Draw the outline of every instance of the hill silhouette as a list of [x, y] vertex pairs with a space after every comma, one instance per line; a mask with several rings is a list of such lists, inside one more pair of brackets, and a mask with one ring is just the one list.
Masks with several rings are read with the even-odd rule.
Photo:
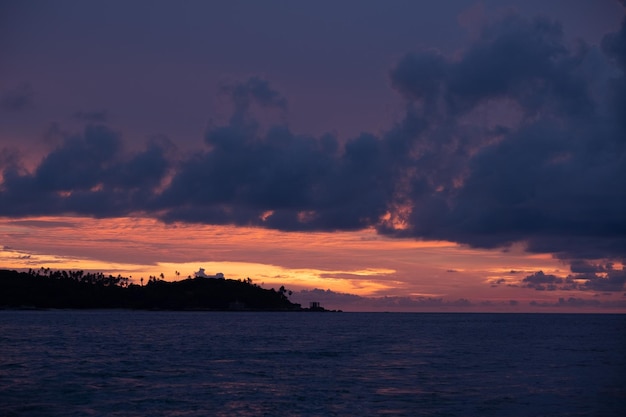
[[107, 275], [100, 273], [83, 273], [83, 271], [53, 271], [43, 269], [26, 272], [19, 272], [12, 270], [0, 270], [0, 308], [29, 308], [46, 309], [51, 308], [70, 309], [111, 308], [175, 310], [216, 310], [220, 311], [237, 310], [268, 311], [312, 311], [289, 301], [286, 290], [283, 286], [278, 290], [261, 288], [249, 279], [244, 280], [222, 279], [199, 277], [175, 281], [165, 281], [152, 277], [145, 286], [130, 283], [127, 277]]

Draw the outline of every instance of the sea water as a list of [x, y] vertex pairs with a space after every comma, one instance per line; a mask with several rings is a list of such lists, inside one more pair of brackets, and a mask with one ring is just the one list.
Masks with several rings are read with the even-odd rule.
[[0, 311], [0, 416], [461, 416], [626, 416], [626, 315], [489, 314], [171, 312], [119, 311]]

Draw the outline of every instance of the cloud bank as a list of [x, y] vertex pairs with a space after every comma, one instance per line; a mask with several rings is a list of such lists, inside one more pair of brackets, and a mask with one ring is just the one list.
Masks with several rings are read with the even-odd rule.
[[557, 301], [551, 302], [533, 300], [529, 301], [521, 301], [512, 299], [499, 301], [473, 301], [463, 298], [452, 300], [446, 300], [435, 297], [406, 297], [402, 296], [382, 297], [366, 297], [320, 289], [312, 289], [294, 293], [289, 297], [292, 302], [300, 303], [303, 307], [307, 307], [309, 302], [313, 300], [320, 302], [323, 307], [330, 309], [344, 309], [348, 311], [431, 311], [435, 312], [450, 311], [509, 311], [518, 307], [523, 308], [528, 304], [539, 311], [578, 311], [582, 308], [597, 311], [609, 311], [616, 308], [622, 308], [626, 306], [626, 299], [608, 299], [568, 297], [559, 297]]
[[[265, 80], [257, 77], [223, 88], [234, 104], [229, 123], [207, 129], [202, 146], [192, 154], [180, 156], [168, 140], [153, 140], [138, 152], [125, 149], [123, 135], [105, 124], [105, 112], [76, 114], [88, 124], [79, 134], [63, 134], [61, 143], [47, 154], [33, 170], [27, 170], [11, 148], [0, 151], [0, 216], [79, 214], [98, 217], [146, 215], [168, 222], [190, 222], [255, 226], [285, 230], [354, 230], [371, 227], [389, 236], [446, 240], [483, 248], [505, 247], [515, 242], [525, 242], [530, 252], [551, 253], [572, 263], [572, 271], [583, 260], [625, 260], [626, 241], [626, 20], [619, 32], [606, 35], [600, 45], [566, 44], [559, 22], [542, 18], [526, 19], [514, 14], [485, 25], [472, 46], [454, 58], [429, 49], [406, 54], [389, 72], [392, 87], [407, 101], [404, 118], [381, 135], [365, 133], [344, 142], [330, 134], [316, 137], [293, 133], [285, 122], [266, 126], [259, 110], [285, 112], [289, 102]], [[25, 111], [32, 101], [33, 92], [27, 87], [3, 94], [2, 105], [6, 111]], [[535, 276], [527, 285], [557, 284], [538, 282]]]

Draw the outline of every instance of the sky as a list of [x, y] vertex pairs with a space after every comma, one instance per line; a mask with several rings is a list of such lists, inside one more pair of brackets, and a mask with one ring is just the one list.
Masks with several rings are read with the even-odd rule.
[[181, 279], [203, 270], [233, 278], [249, 278], [266, 288], [287, 286], [294, 302], [320, 301], [324, 307], [355, 311], [626, 312], [626, 3], [618, 0], [524, 1], [276, 1], [8, 1], [0, 1], [0, 267], [11, 269], [83, 269], [139, 278], [163, 274], [167, 280]]

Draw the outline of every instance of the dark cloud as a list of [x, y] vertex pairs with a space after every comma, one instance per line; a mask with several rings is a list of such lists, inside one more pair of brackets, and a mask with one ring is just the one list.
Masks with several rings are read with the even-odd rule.
[[528, 304], [535, 307], [547, 307], [586, 308], [615, 309], [624, 308], [626, 305], [626, 300], [603, 301], [596, 299], [589, 299], [573, 297], [567, 298], [559, 298], [558, 302], [553, 303], [549, 302], [542, 302], [532, 301]]
[[529, 288], [533, 288], [540, 291], [547, 290], [552, 291], [557, 289], [557, 284], [563, 283], [564, 279], [550, 274], [544, 274], [543, 271], [539, 271], [534, 274], [525, 277], [522, 281], [525, 287]]
[[[307, 307], [310, 301], [318, 301], [323, 306], [330, 309], [343, 309], [347, 311], [471, 311], [475, 307], [486, 307], [497, 311], [522, 305], [518, 300], [511, 300], [499, 302], [489, 301], [473, 301], [463, 298], [452, 300], [446, 300], [435, 297], [366, 297], [320, 289], [296, 291], [290, 296], [290, 300]], [[612, 299], [608, 296], [601, 298], [561, 297], [552, 301], [530, 301], [529, 305], [540, 308], [570, 308], [574, 309], [591, 308], [605, 310], [625, 308], [626, 304], [626, 299]]]
[[625, 291], [626, 287], [626, 270], [622, 269], [613, 269], [613, 264], [599, 265], [594, 265], [585, 261], [578, 260], [571, 263], [571, 268], [574, 273], [569, 275], [565, 278], [560, 277], [539, 271], [524, 278], [521, 283], [523, 287], [542, 291], [547, 290], [551, 291], [558, 290], [574, 290], [604, 292], [608, 293]]
[[88, 125], [82, 133], [65, 136], [62, 143], [42, 160], [33, 173], [26, 173], [15, 164], [7, 164], [2, 172], [3, 180], [0, 196], [0, 215], [14, 216], [76, 213], [90, 216], [103, 217], [125, 215], [146, 209], [146, 202], [150, 200], [167, 172], [169, 163], [165, 157], [165, 148], [157, 143], [152, 143], [143, 151], [132, 154], [124, 153], [120, 134], [102, 125]]
[[595, 264], [590, 262], [586, 260], [574, 260], [570, 262], [570, 268], [573, 273], [591, 273], [604, 272], [608, 269], [612, 269], [612, 264], [607, 264], [606, 266], [599, 264]]
[[104, 110], [98, 111], [79, 111], [74, 113], [74, 117], [78, 120], [90, 123], [105, 123], [108, 118], [108, 112]]
[[237, 113], [242, 113], [247, 112], [251, 105], [255, 103], [264, 107], [275, 107], [286, 110], [287, 106], [287, 101], [279, 92], [272, 88], [268, 81], [258, 77], [251, 77], [245, 83], [225, 84], [221, 89], [232, 97]]
[[546, 19], [524, 20], [513, 14], [485, 27], [479, 40], [458, 61], [445, 58], [435, 51], [425, 51], [407, 55], [390, 74], [394, 87], [410, 100], [421, 100], [428, 111], [445, 112], [447, 117], [456, 116], [472, 109], [485, 100], [501, 98], [511, 98], [518, 102], [525, 115], [532, 116], [549, 105], [552, 111], [568, 111], [576, 113], [592, 110], [591, 104], [576, 72], [576, 66], [581, 58], [575, 51], [570, 51], [564, 46], [560, 24]]
[[[391, 84], [406, 100], [406, 115], [386, 132], [375, 135], [365, 133], [341, 142], [334, 135], [310, 136], [294, 133], [282, 119], [265, 127], [257, 110], [276, 111], [284, 117], [288, 101], [265, 80], [256, 77], [221, 88], [233, 102], [233, 115], [225, 125], [211, 126], [204, 136], [204, 147], [175, 161], [167, 145], [152, 142], [143, 150], [131, 155], [123, 149], [121, 135], [105, 126], [90, 124], [80, 136], [57, 132], [61, 142], [30, 174], [14, 163], [4, 163], [0, 199], [0, 214], [14, 216], [33, 214], [74, 213], [110, 217], [139, 211], [166, 221], [250, 225], [287, 230], [353, 230], [373, 226], [381, 233], [392, 236], [447, 240], [482, 248], [505, 247], [515, 242], [526, 242], [528, 251], [550, 253], [572, 262], [572, 274], [592, 274], [567, 283], [549, 275], [531, 275], [523, 282], [537, 289], [553, 289], [560, 285], [588, 289], [618, 288], [621, 279], [615, 270], [589, 270], [586, 260], [606, 259], [623, 260], [626, 256], [626, 116], [626, 83], [624, 79], [624, 28], [603, 38], [602, 46], [566, 44], [559, 23], [546, 19], [525, 19], [513, 14], [485, 26], [471, 46], [453, 58], [431, 49], [405, 55], [390, 72]], [[79, 113], [92, 124], [100, 115]]]
[[283, 102], [265, 83], [257, 90], [253, 89], [260, 81], [255, 79], [242, 84], [242, 88], [233, 87], [236, 112], [228, 125], [215, 127], [206, 132], [205, 141], [210, 149], [182, 162], [170, 185], [157, 200], [158, 208], [163, 211], [163, 220], [255, 225], [286, 230], [346, 230], [363, 228], [376, 223], [385, 212], [392, 187], [388, 166], [380, 157], [385, 151], [383, 142], [379, 138], [365, 134], [347, 142], [342, 148], [332, 135], [317, 138], [293, 134], [286, 126], [277, 126], [264, 133], [250, 116], [248, 109], [257, 100], [264, 105], [282, 106]]
[[82, 135], [67, 137], [62, 145], [47, 155], [37, 168], [34, 179], [41, 190], [52, 191], [67, 191], [88, 190], [96, 186], [104, 178], [104, 173], [114, 161], [122, 145], [119, 134], [103, 126], [89, 125]]
[[9, 169], [17, 170], [21, 169], [21, 156], [19, 152], [15, 149], [5, 147], [0, 149], [0, 169], [4, 170]]
[[626, 290], [626, 269], [615, 270], [611, 269], [607, 271], [605, 276], [596, 275], [586, 276], [586, 281], [580, 287], [579, 289], [603, 292], [620, 292]]
[[[412, 171], [404, 197], [413, 207], [408, 219], [411, 229], [398, 231], [381, 228], [383, 232], [443, 239], [489, 248], [504, 246], [517, 241], [526, 241], [530, 251], [556, 253], [563, 259], [584, 258], [623, 257], [626, 252], [626, 184], [625, 143], [614, 102], [607, 106], [607, 97], [594, 97], [591, 93], [593, 83], [585, 69], [594, 47], [567, 48], [558, 23], [542, 19], [526, 20], [513, 15], [485, 28], [479, 40], [457, 60], [447, 59], [432, 51], [420, 52], [406, 56], [391, 73], [393, 84], [409, 101], [408, 118], [420, 120], [411, 124], [425, 127], [405, 134], [414, 156], [407, 162]], [[617, 39], [609, 35], [605, 40], [605, 50], [619, 50]], [[497, 113], [492, 123], [487, 121], [491, 113]], [[618, 78], [606, 82], [624, 81], [621, 72]]]
[[422, 52], [418, 54], [410, 54], [404, 57], [391, 72], [392, 85], [406, 97], [410, 100], [422, 100], [430, 107], [434, 107], [437, 103], [437, 99], [441, 93], [448, 68], [446, 60], [438, 51], [431, 50]]
[[290, 299], [293, 302], [299, 303], [306, 307], [310, 301], [319, 301], [324, 308], [335, 309], [344, 309], [350, 311], [382, 311], [433, 310], [462, 310], [471, 308], [477, 305], [466, 298], [461, 298], [454, 300], [446, 300], [436, 297], [400, 297], [396, 296], [388, 297], [366, 297], [350, 294], [319, 289], [305, 290], [293, 293]]
[[[231, 83], [222, 85], [220, 90], [232, 103], [232, 115], [230, 121], [231, 126], [242, 130], [259, 129], [262, 120], [270, 124], [276, 123], [275, 117], [271, 117], [273, 112], [274, 116], [278, 115], [278, 124], [284, 124], [288, 105], [287, 99], [279, 92], [273, 88], [267, 80], [257, 77], [251, 77], [243, 82]], [[204, 138], [210, 144], [210, 137]]]

